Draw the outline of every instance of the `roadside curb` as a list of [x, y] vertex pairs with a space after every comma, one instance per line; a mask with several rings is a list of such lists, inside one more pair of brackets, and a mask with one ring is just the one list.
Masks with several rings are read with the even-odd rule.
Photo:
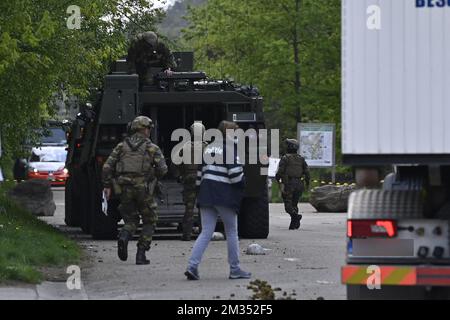
[[30, 287], [0, 287], [0, 300], [37, 300], [38, 298], [38, 294], [36, 290], [36, 287], [28, 286]]
[[67, 287], [65, 282], [44, 282], [38, 285], [27, 287], [0, 287], [0, 300], [89, 300], [88, 296], [83, 285], [81, 285], [81, 290], [69, 290]]

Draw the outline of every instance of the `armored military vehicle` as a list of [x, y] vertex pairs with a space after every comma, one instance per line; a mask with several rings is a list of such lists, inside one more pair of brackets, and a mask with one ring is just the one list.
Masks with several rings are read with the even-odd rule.
[[[171, 159], [171, 151], [178, 142], [171, 141], [172, 132], [179, 128], [189, 128], [194, 121], [202, 121], [206, 128], [216, 128], [223, 119], [237, 122], [242, 129], [253, 128], [257, 130], [264, 129], [263, 99], [253, 87], [239, 86], [227, 81], [213, 81], [208, 79], [205, 73], [192, 71], [193, 53], [174, 53], [179, 66], [171, 76], [155, 70], [154, 84], [140, 87], [138, 76], [133, 74], [127, 74], [126, 60], [117, 61], [111, 73], [105, 77], [103, 90], [99, 92], [97, 101], [82, 110], [70, 129], [68, 154], [66, 166], [70, 173], [66, 186], [65, 222], [68, 226], [81, 227], [84, 232], [90, 234], [96, 239], [115, 239], [121, 218], [118, 211], [119, 199], [114, 197], [108, 203], [107, 215], [102, 212], [102, 187], [101, 174], [102, 166], [113, 149], [127, 134], [127, 126], [136, 116], [145, 115], [153, 119], [155, 126], [151, 138], [162, 150], [169, 166], [169, 174], [161, 181], [163, 188], [158, 200], [159, 224], [181, 223], [184, 212], [184, 205], [182, 199], [182, 185], [178, 183], [173, 173]], [[261, 175], [262, 163], [254, 165], [245, 165], [246, 190], [239, 217], [239, 233], [242, 238], [267, 238], [269, 231], [269, 221], [267, 176]]]

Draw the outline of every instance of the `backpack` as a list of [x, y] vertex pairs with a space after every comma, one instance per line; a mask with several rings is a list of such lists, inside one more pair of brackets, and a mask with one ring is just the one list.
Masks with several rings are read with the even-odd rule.
[[140, 175], [148, 177], [154, 177], [154, 171], [152, 166], [153, 162], [153, 157], [148, 151], [148, 140], [143, 139], [136, 144], [132, 143], [130, 138], [126, 138], [123, 143], [122, 152], [120, 159], [117, 165], [117, 172], [119, 175], [126, 174], [132, 174], [138, 176]]
[[304, 162], [305, 162], [304, 158], [297, 154], [290, 154], [285, 157], [287, 158], [286, 173], [288, 177], [300, 178], [303, 176], [304, 172]]

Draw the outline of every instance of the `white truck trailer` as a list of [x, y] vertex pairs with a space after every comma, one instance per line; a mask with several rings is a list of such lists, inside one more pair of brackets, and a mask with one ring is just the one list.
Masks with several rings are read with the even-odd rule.
[[347, 286], [348, 299], [450, 299], [450, 37], [450, 0], [342, 0], [342, 63], [343, 74], [342, 97], [342, 146], [344, 163], [355, 167], [359, 184], [369, 186], [371, 169], [388, 165], [393, 165], [394, 173], [386, 177], [374, 177], [384, 181], [382, 189], [367, 188], [353, 193], [349, 199], [346, 264], [342, 269], [342, 282]]

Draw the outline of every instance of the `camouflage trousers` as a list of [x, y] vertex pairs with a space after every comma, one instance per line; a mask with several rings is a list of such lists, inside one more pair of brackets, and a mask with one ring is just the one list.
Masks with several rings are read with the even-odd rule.
[[137, 246], [149, 251], [156, 224], [158, 219], [157, 212], [157, 205], [152, 195], [150, 195], [145, 185], [140, 184], [138, 185], [128, 185], [122, 186], [121, 201], [119, 208], [122, 217], [125, 223], [123, 229], [133, 234], [135, 233], [139, 224], [142, 218], [142, 232], [138, 242]]
[[195, 173], [195, 175], [187, 175], [183, 177], [183, 201], [185, 205], [185, 212], [183, 220], [183, 226], [189, 226], [192, 228], [194, 212], [197, 194], [196, 181], [197, 177]]
[[296, 215], [299, 211], [298, 207], [298, 203], [302, 195], [304, 188], [303, 182], [299, 179], [290, 179], [284, 186], [284, 193], [282, 194], [285, 210], [289, 215]]

